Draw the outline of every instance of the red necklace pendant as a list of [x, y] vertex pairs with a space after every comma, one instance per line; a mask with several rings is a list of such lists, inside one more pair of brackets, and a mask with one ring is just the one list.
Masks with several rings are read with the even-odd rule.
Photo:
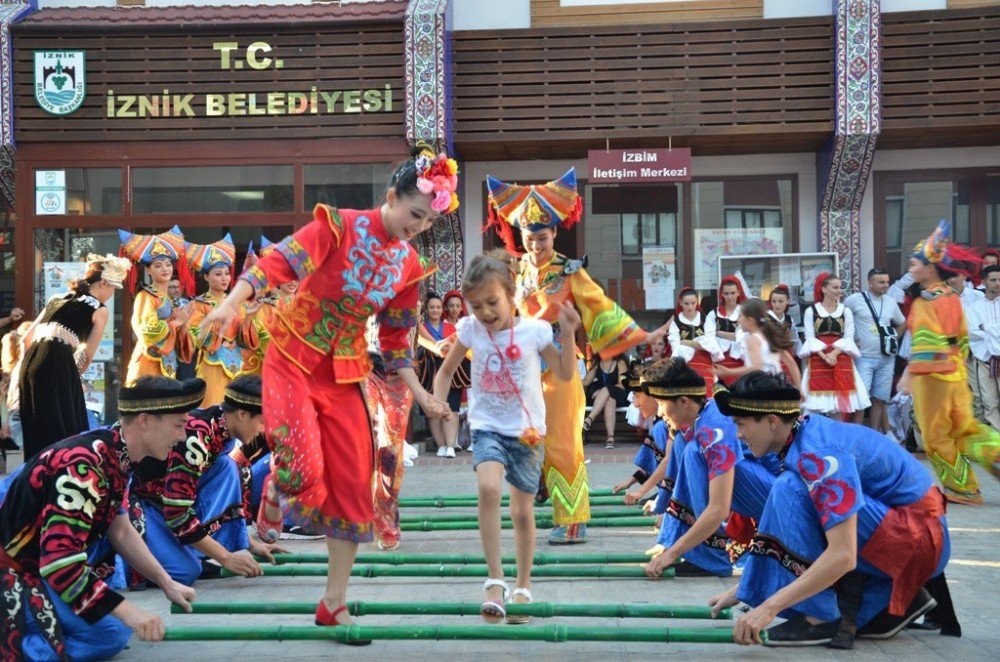
[[505, 353], [508, 358], [513, 361], [519, 360], [521, 357], [521, 350], [519, 346], [515, 344], [510, 344], [506, 349]]

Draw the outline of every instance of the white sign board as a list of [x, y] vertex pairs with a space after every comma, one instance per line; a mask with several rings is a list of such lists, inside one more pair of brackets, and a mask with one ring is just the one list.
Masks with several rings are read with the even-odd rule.
[[35, 170], [35, 185], [36, 215], [66, 215], [66, 186], [64, 170]]
[[674, 247], [643, 247], [643, 286], [645, 293], [645, 302], [647, 310], [668, 310], [674, 308], [674, 294], [676, 278], [676, 259]]

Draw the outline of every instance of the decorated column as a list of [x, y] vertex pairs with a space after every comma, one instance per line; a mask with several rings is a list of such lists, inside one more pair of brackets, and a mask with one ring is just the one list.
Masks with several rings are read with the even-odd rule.
[[[449, 84], [451, 74], [450, 51], [450, 32], [448, 24], [448, 0], [409, 0], [405, 22], [405, 34], [406, 136], [410, 145], [422, 141], [450, 154], [451, 128]], [[464, 248], [460, 216], [456, 211], [435, 223], [431, 231], [424, 233], [418, 238], [420, 252], [435, 261], [440, 270], [428, 280], [429, 289], [442, 292], [459, 287], [464, 266]]]
[[14, 111], [13, 82], [11, 24], [37, 8], [34, 1], [21, 1], [1, 0], [0, 5], [0, 57], [0, 196], [4, 205], [10, 209], [14, 209], [14, 154], [15, 150], [14, 129]]
[[871, 167], [881, 123], [880, 0], [833, 0], [834, 23], [835, 80], [834, 133], [824, 150], [818, 154], [819, 236], [821, 250], [835, 252], [839, 256], [841, 278], [856, 290], [861, 285], [860, 226], [860, 208]]

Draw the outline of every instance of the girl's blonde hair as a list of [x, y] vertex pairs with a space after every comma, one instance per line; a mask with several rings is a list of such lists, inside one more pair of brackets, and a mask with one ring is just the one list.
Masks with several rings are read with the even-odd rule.
[[496, 249], [483, 254], [476, 256], [465, 271], [462, 283], [462, 292], [466, 297], [469, 292], [479, 289], [491, 279], [495, 279], [512, 299], [515, 294], [516, 260], [503, 249]]
[[31, 325], [31, 322], [25, 321], [5, 335], [0, 343], [0, 369], [3, 373], [11, 375], [20, 357], [20, 341], [24, 334]]

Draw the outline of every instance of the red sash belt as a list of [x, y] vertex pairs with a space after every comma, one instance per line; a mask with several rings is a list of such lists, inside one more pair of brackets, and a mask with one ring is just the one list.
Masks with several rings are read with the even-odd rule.
[[946, 511], [944, 496], [935, 485], [924, 496], [920, 501], [908, 505], [891, 508], [860, 553], [860, 557], [893, 579], [893, 584], [889, 612], [896, 616], [902, 616], [921, 588], [930, 578], [938, 566], [943, 549], [944, 533], [940, 518]]

